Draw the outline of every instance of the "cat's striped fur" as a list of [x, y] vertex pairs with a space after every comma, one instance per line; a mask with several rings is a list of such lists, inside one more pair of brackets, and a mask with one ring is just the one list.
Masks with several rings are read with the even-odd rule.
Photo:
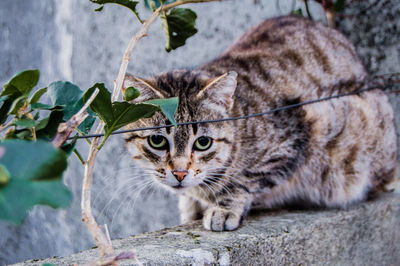
[[[327, 207], [344, 207], [367, 198], [371, 194], [384, 189], [385, 185], [393, 179], [395, 174], [397, 149], [392, 109], [382, 91], [377, 90], [361, 94], [305, 106], [250, 119], [214, 124], [205, 124], [131, 133], [126, 135], [127, 144], [135, 160], [154, 170], [156, 180], [180, 194], [180, 206], [182, 223], [201, 217], [205, 228], [217, 231], [234, 229], [238, 227], [252, 205], [272, 207], [288, 204], [302, 204]], [[368, 85], [368, 76], [356, 54], [354, 48], [339, 32], [302, 18], [290, 17], [280, 17], [267, 20], [250, 30], [217, 59], [192, 71], [179, 70], [161, 74], [145, 80], [131, 76], [126, 77], [125, 86], [136, 86], [143, 92], [138, 101], [156, 98], [179, 96], [180, 103], [176, 116], [178, 122], [194, 121], [244, 115], [261, 112], [272, 108], [341, 93], [354, 91]], [[163, 135], [169, 142], [162, 151], [151, 148], [148, 139], [150, 135]], [[169, 123], [160, 113], [155, 117], [132, 124], [131, 128]], [[206, 151], [196, 151], [193, 145], [201, 135], [213, 138], [212, 146]]]

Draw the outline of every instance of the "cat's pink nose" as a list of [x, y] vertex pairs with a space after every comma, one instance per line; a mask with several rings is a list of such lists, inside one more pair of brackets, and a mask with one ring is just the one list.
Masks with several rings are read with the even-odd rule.
[[177, 171], [179, 170], [174, 170], [172, 173], [179, 182], [181, 182], [185, 177], [188, 173], [188, 171], [187, 170], [183, 170]]

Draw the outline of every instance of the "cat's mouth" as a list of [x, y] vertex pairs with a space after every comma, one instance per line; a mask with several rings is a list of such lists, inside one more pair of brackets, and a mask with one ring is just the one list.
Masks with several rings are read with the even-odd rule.
[[172, 188], [180, 190], [178, 189], [182, 189], [186, 187], [182, 186], [182, 184], [179, 184], [175, 186], [172, 186]]

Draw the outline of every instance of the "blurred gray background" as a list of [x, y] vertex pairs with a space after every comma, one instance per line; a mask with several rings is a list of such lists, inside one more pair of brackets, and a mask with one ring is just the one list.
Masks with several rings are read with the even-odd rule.
[[[139, 29], [140, 24], [129, 10], [117, 5], [106, 5], [101, 13], [92, 11], [98, 7], [86, 0], [0, 0], [0, 85], [4, 84], [14, 74], [25, 69], [36, 68], [41, 71], [40, 88], [58, 80], [69, 80], [84, 90], [96, 82], [104, 82], [110, 90], [118, 72], [123, 53], [131, 36]], [[248, 0], [232, 0], [185, 6], [192, 8], [198, 14], [197, 25], [199, 32], [187, 41], [186, 45], [168, 54], [164, 50], [165, 39], [158, 22], [153, 25], [147, 38], [143, 39], [135, 49], [128, 71], [142, 77], [177, 68], [193, 68], [216, 57], [250, 27], [269, 17], [288, 14], [293, 6], [302, 7], [302, 1]], [[175, 197], [161, 190], [144, 187], [140, 174], [124, 148], [122, 136], [113, 136], [99, 154], [95, 166], [92, 202], [96, 218], [100, 224], [107, 223], [113, 239], [176, 225], [179, 223]], [[56, 210], [43, 206], [37, 206], [30, 213], [21, 227], [0, 221], [0, 265], [29, 259], [68, 255], [95, 245], [80, 218], [80, 198], [83, 167], [73, 155], [68, 169], [64, 176], [65, 182], [74, 194], [74, 201], [68, 210]], [[345, 13], [354, 15], [341, 19], [338, 26], [355, 44], [362, 59], [372, 74], [379, 74], [400, 71], [400, 1], [380, 0], [354, 1]], [[312, 5], [312, 15], [323, 20], [322, 11], [318, 5]], [[86, 159], [88, 145], [82, 140], [77, 147]], [[144, 8], [142, 2], [137, 6], [143, 18], [150, 16], [150, 11]], [[400, 102], [391, 95], [395, 109], [399, 110]]]

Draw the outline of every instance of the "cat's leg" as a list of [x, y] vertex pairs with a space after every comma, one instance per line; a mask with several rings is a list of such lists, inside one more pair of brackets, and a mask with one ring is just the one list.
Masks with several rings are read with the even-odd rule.
[[180, 194], [178, 205], [180, 213], [180, 218], [181, 224], [184, 224], [194, 220], [200, 219], [202, 216], [202, 212], [203, 210], [199, 202], [187, 196], [181, 195]]
[[215, 231], [229, 231], [236, 230], [247, 215], [251, 205], [252, 201], [252, 196], [248, 192], [241, 188], [236, 188], [234, 194], [230, 193], [226, 193], [224, 196], [217, 198], [217, 206], [212, 206], [207, 209], [204, 214], [203, 221], [203, 225], [205, 229]]

